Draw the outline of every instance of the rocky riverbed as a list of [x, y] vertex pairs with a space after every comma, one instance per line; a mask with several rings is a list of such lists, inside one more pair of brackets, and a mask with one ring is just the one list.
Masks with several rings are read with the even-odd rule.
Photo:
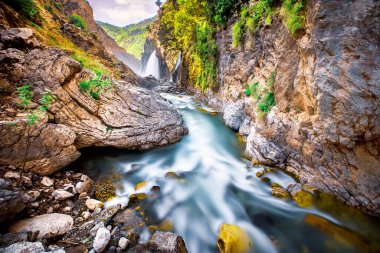
[[[12, 166], [0, 167], [0, 216], [1, 222], [7, 222], [17, 215], [16, 219], [3, 228], [0, 238], [0, 252], [9, 253], [21, 252], [25, 253], [46, 252], [126, 252], [140, 252], [150, 250], [156, 252], [187, 252], [184, 241], [180, 236], [170, 232], [160, 231], [154, 226], [147, 224], [147, 220], [139, 209], [139, 198], [132, 196], [129, 206], [116, 205], [105, 209], [103, 202], [93, 198], [97, 184], [85, 174], [69, 171], [59, 172], [51, 176], [40, 176], [34, 173], [25, 173]], [[148, 243], [138, 243], [142, 230], [149, 227], [152, 235]], [[156, 186], [153, 191], [158, 191]]]

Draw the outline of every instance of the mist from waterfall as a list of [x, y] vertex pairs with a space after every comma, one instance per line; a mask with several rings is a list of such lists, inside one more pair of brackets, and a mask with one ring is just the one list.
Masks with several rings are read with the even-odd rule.
[[143, 74], [143, 76], [148, 76], [152, 75], [153, 76], [157, 79], [159, 80], [161, 76], [160, 75], [159, 59], [158, 58], [156, 55], [156, 51], [157, 50], [153, 51], [148, 60], [147, 65]]

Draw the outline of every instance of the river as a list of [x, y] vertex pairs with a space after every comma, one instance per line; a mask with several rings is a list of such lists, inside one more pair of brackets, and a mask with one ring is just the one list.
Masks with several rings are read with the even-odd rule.
[[[329, 197], [322, 194], [314, 194], [312, 205], [302, 208], [295, 201], [278, 199], [272, 196], [271, 183], [276, 183], [285, 188], [296, 181], [290, 176], [273, 168], [260, 179], [255, 173], [265, 171], [266, 167], [252, 165], [243, 155], [244, 145], [239, 139], [237, 134], [225, 126], [222, 117], [190, 96], [164, 94], [182, 113], [190, 133], [178, 143], [144, 152], [109, 149], [95, 149], [85, 150], [82, 156], [73, 166], [81, 168], [87, 174], [96, 179], [101, 179], [109, 175], [117, 174], [120, 187], [117, 191], [117, 196], [105, 204], [110, 205], [118, 203], [128, 204], [128, 195], [138, 192], [149, 192], [153, 186], [160, 186], [159, 198], [147, 198], [143, 204], [144, 214], [154, 223], [158, 224], [163, 221], [170, 221], [173, 225], [172, 231], [179, 234], [184, 238], [188, 251], [192, 253], [200, 253], [217, 252], [216, 244], [220, 226], [225, 223], [238, 225], [248, 233], [253, 243], [252, 252], [262, 253], [281, 252], [287, 253], [362, 252], [380, 252], [380, 223], [378, 219], [368, 216]], [[149, 236], [147, 228], [140, 239], [143, 243]], [[136, 191], [134, 186], [141, 182], [148, 183]], [[174, 172], [168, 177], [167, 172]]]

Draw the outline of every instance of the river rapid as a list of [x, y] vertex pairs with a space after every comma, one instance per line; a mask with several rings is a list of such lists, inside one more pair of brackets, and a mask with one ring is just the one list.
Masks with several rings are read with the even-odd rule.
[[[126, 205], [131, 194], [138, 193], [149, 193], [153, 186], [160, 186], [158, 197], [145, 199], [142, 204], [144, 212], [151, 224], [165, 223], [174, 225], [170, 229], [184, 238], [188, 251], [192, 253], [218, 252], [216, 245], [220, 226], [225, 223], [239, 226], [247, 232], [253, 243], [252, 252], [263, 253], [282, 252], [286, 253], [361, 252], [380, 252], [380, 223], [378, 219], [366, 215], [323, 194], [314, 194], [312, 204], [301, 207], [293, 200], [282, 200], [272, 196], [271, 184], [276, 183], [285, 188], [296, 181], [290, 176], [279, 170], [272, 168], [260, 178], [255, 173], [265, 171], [267, 167], [255, 166], [243, 157], [244, 145], [235, 132], [225, 126], [222, 117], [190, 96], [162, 94], [180, 110], [190, 133], [178, 143], [144, 152], [109, 149], [96, 149], [84, 150], [82, 157], [72, 166], [81, 168], [83, 172], [96, 180], [100, 180], [110, 175], [117, 175], [116, 183], [120, 186], [117, 190], [116, 197], [106, 203], [107, 206], [119, 203]], [[150, 236], [146, 227], [141, 235], [140, 242], [146, 242]], [[143, 181], [147, 183], [135, 191], [135, 186]]]

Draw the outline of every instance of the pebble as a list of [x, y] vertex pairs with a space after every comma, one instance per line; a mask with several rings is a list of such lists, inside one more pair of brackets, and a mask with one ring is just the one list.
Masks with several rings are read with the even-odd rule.
[[103, 227], [102, 227], [97, 230], [93, 245], [94, 250], [98, 253], [103, 252], [104, 250], [107, 246], [109, 242], [111, 237], [110, 235], [110, 231]]
[[125, 250], [128, 246], [130, 242], [127, 238], [123, 237], [122, 236], [119, 240], [118, 245], [122, 250]]
[[41, 183], [43, 185], [47, 187], [50, 187], [54, 185], [54, 180], [53, 180], [50, 178], [45, 176], [45, 177], [42, 178]]
[[73, 194], [64, 190], [55, 190], [52, 194], [53, 197], [58, 200], [64, 200], [70, 198], [74, 196]]
[[104, 204], [100, 201], [93, 199], [89, 199], [87, 200], [86, 200], [85, 204], [88, 209], [92, 211], [96, 210], [95, 209], [103, 207]]

